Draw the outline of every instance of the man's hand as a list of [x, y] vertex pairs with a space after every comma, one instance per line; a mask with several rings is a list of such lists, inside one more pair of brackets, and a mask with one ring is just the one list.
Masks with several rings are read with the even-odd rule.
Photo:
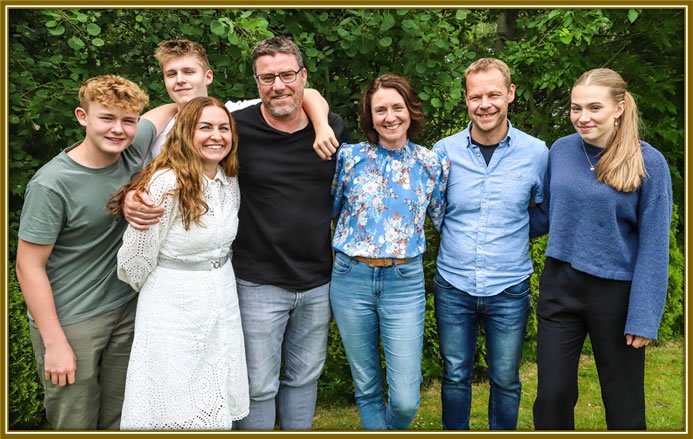
[[65, 340], [54, 344], [46, 344], [46, 350], [44, 358], [44, 376], [46, 380], [50, 380], [54, 384], [62, 386], [75, 383], [76, 365], [76, 357], [69, 343]]
[[648, 345], [650, 341], [650, 339], [639, 336], [635, 336], [630, 334], [626, 334], [626, 343], [634, 348], [639, 349], [637, 348], [643, 347]]
[[[150, 224], [155, 224], [163, 214], [163, 208], [153, 206], [153, 202], [149, 194], [145, 192], [139, 192], [135, 197], [135, 191], [131, 189], [125, 196], [123, 204], [123, 215], [128, 223], [134, 228], [140, 230], [147, 230]], [[141, 203], [137, 198], [139, 197], [142, 201]]]
[[339, 144], [332, 129], [328, 124], [319, 128], [320, 127], [315, 126], [316, 134], [315, 141], [313, 145], [313, 148], [320, 158], [324, 160], [330, 160], [338, 148]]

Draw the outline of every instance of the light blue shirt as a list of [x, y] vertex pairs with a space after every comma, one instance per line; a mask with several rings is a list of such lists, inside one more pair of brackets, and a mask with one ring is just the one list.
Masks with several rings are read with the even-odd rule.
[[499, 143], [487, 167], [479, 147], [472, 144], [470, 134], [471, 122], [465, 130], [437, 142], [433, 149], [438, 154], [443, 153], [449, 158], [451, 165], [446, 195], [447, 203], [437, 263], [437, 268], [443, 278], [458, 289], [475, 296], [493, 296], [523, 280], [534, 271], [529, 254], [529, 217], [528, 210], [530, 197], [537, 203], [543, 202], [544, 180], [548, 158], [548, 150], [544, 142], [512, 127], [508, 120], [508, 135]]
[[445, 190], [450, 163], [442, 153], [437, 153], [408, 141], [404, 146], [394, 151], [368, 142], [356, 144], [342, 144], [338, 151], [335, 174], [332, 186], [332, 193], [334, 198], [333, 215], [339, 215], [333, 238], [333, 248], [352, 257], [359, 256], [374, 258], [411, 258], [422, 254], [425, 250], [424, 222], [427, 211], [436, 229], [440, 229], [445, 207]]

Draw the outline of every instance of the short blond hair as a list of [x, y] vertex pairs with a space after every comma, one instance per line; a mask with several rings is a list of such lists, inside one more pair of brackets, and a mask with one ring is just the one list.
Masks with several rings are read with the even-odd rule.
[[166, 63], [172, 59], [190, 55], [194, 56], [197, 59], [204, 71], [210, 70], [210, 64], [205, 50], [203, 46], [195, 42], [184, 39], [180, 39], [178, 40], [166, 40], [159, 43], [155, 52], [155, 56], [162, 70], [163, 70]]
[[140, 113], [149, 102], [149, 97], [138, 85], [131, 81], [116, 75], [103, 75], [90, 78], [82, 84], [79, 90], [79, 96], [80, 106], [86, 110], [91, 102], [95, 102], [108, 107], [117, 107], [126, 111], [132, 111]]
[[504, 77], [506, 88], [510, 89], [512, 82], [509, 68], [506, 63], [499, 59], [490, 57], [488, 58], [482, 58], [477, 60], [467, 67], [464, 73], [465, 86], [469, 75], [482, 71], [488, 71], [494, 69], [499, 70]]

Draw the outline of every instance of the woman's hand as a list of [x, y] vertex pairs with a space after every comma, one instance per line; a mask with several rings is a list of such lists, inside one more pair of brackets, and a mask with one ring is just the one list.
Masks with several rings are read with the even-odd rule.
[[626, 334], [626, 343], [634, 348], [639, 349], [637, 348], [643, 347], [648, 345], [650, 341], [650, 339], [639, 336], [635, 336], [631, 334]]

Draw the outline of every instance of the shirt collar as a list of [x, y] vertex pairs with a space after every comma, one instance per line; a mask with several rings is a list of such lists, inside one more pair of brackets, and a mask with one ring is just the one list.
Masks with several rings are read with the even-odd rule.
[[225, 185], [230, 183], [229, 178], [224, 173], [221, 166], [219, 165], [218, 164], [216, 171], [215, 177], [212, 179], [203, 174], [206, 180], [209, 181], [216, 181], [224, 185]]
[[386, 148], [379, 143], [375, 146], [380, 150], [387, 154], [389, 154], [395, 157], [402, 157], [408, 154], [413, 148], [410, 140], [408, 138], [404, 145], [400, 148], [393, 150]]
[[[510, 143], [514, 137], [514, 132], [515, 130], [512, 125], [509, 119], [506, 119], [508, 126], [508, 131], [505, 138], [499, 142], [499, 146], [505, 145]], [[471, 130], [473, 122], [470, 121], [465, 131], [465, 135], [467, 139], [467, 147], [473, 147], [471, 136]]]

